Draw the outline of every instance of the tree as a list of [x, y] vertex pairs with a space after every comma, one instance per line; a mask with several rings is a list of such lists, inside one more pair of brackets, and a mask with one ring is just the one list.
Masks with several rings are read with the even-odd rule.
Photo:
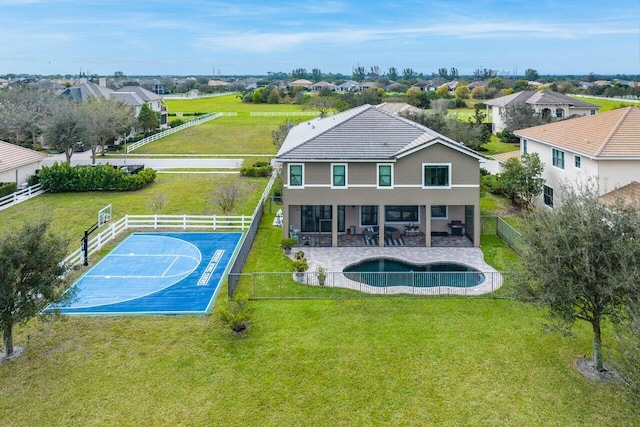
[[320, 112], [319, 117], [326, 117], [329, 111], [334, 108], [334, 99], [330, 97], [317, 96], [312, 98], [305, 104], [304, 109], [309, 110], [314, 110]]
[[105, 148], [106, 144], [114, 141], [124, 135], [129, 134], [136, 122], [135, 113], [134, 109], [112, 98], [101, 98], [91, 97], [83, 107], [88, 109], [90, 122], [90, 139], [85, 141], [91, 145], [92, 161], [95, 165], [95, 156], [99, 146], [103, 157], [105, 154]]
[[311, 74], [313, 82], [317, 83], [318, 82], [321, 80], [322, 80], [322, 73], [320, 69], [316, 68], [314, 68], [313, 70], [312, 68]]
[[431, 105], [433, 112], [436, 114], [443, 116], [443, 117], [447, 115], [448, 105], [449, 107], [449, 103], [450, 102], [445, 99], [437, 99], [432, 102]]
[[534, 69], [528, 68], [530, 69], [525, 70], [525, 79], [529, 81], [534, 81], [538, 79], [540, 77], [539, 76], [538, 72]]
[[484, 68], [479, 70], [479, 68], [473, 71], [473, 77], [479, 80], [486, 80], [491, 79], [497, 77], [497, 72], [493, 70]]
[[628, 392], [628, 394], [636, 406], [640, 409], [640, 297], [636, 289], [635, 296], [630, 297], [627, 309], [621, 322], [616, 325], [616, 335], [618, 355], [615, 360], [615, 367], [624, 387]]
[[364, 80], [366, 76], [366, 72], [364, 67], [363, 66], [359, 66], [353, 69], [353, 80], [360, 82]]
[[66, 157], [67, 163], [70, 163], [71, 158], [77, 144], [90, 139], [89, 126], [90, 121], [88, 110], [84, 104], [75, 102], [65, 98], [61, 98], [56, 101], [56, 105], [47, 121], [45, 126], [44, 137], [48, 144], [54, 148], [64, 152]]
[[542, 117], [542, 115], [536, 112], [533, 107], [527, 104], [523, 104], [505, 108], [501, 113], [501, 115], [506, 127], [511, 131], [515, 131], [526, 128], [540, 125], [548, 122], [548, 120]]
[[487, 89], [488, 88], [494, 88], [498, 90], [504, 89], [505, 85], [504, 80], [501, 78], [495, 77], [490, 79], [489, 79], [486, 84]]
[[485, 97], [485, 92], [484, 88], [480, 86], [475, 86], [471, 91], [471, 96], [476, 99], [484, 99]]
[[393, 67], [390, 67], [388, 70], [388, 78], [393, 81], [397, 81], [398, 79], [398, 73], [397, 68]]
[[443, 85], [439, 87], [435, 90], [437, 96], [439, 97], [445, 99], [449, 98], [449, 89], [447, 85]]
[[405, 96], [406, 102], [414, 106], [421, 108], [430, 108], [430, 101], [428, 93], [424, 92], [418, 87], [413, 86], [407, 89]]
[[237, 177], [234, 178], [226, 179], [217, 184], [213, 191], [213, 200], [223, 215], [230, 215], [238, 207], [252, 190], [252, 186], [247, 183], [243, 178]]
[[443, 67], [438, 69], [438, 76], [444, 79], [449, 80], [449, 70], [445, 67]]
[[0, 240], [0, 325], [2, 329], [4, 349], [7, 357], [13, 353], [13, 326], [26, 321], [42, 311], [48, 304], [61, 302], [73, 295], [69, 292], [65, 293], [63, 288], [65, 267], [62, 263], [69, 243], [64, 239], [49, 232], [49, 221], [43, 220], [35, 223], [28, 223], [18, 229], [7, 232]]
[[454, 91], [454, 93], [457, 98], [464, 99], [468, 99], [469, 97], [470, 92], [467, 86], [465, 85], [458, 85]]
[[412, 68], [406, 68], [404, 69], [403, 70], [403, 78], [406, 80], [410, 80], [415, 78], [417, 74], [415, 72]]
[[277, 129], [272, 131], [272, 141], [275, 146], [279, 149], [286, 138], [290, 130], [294, 125], [292, 121], [287, 121], [280, 125]]
[[544, 165], [541, 161], [537, 153], [523, 153], [520, 160], [514, 157], [507, 160], [505, 164], [503, 172], [499, 176], [501, 187], [511, 201], [513, 205], [528, 210], [532, 205], [534, 198], [538, 196], [542, 193], [545, 181], [541, 176], [544, 169]]
[[371, 66], [370, 68], [369, 77], [372, 78], [376, 78], [380, 76], [381, 72], [380, 67], [378, 66]]
[[308, 73], [306, 69], [304, 68], [297, 68], [292, 71], [292, 77], [294, 80], [299, 79], [305, 79], [308, 77]]
[[524, 280], [517, 282], [517, 290], [520, 297], [541, 303], [549, 308], [549, 314], [563, 324], [570, 326], [577, 320], [585, 321], [591, 324], [593, 337], [593, 350], [592, 361], [597, 370], [604, 371], [602, 348], [601, 325], [606, 318], [617, 320], [623, 313], [633, 289], [638, 287], [639, 272], [637, 260], [640, 255], [640, 220], [638, 211], [618, 204], [613, 209], [600, 203], [598, 186], [591, 181], [585, 185], [563, 187], [561, 203], [551, 210], [544, 207], [536, 209], [526, 223], [522, 233], [524, 245], [522, 260], [525, 271]]
[[159, 125], [159, 114], [150, 108], [147, 103], [144, 103], [138, 115], [137, 121], [138, 125], [142, 128], [145, 134], [151, 131], [156, 130]]
[[518, 81], [517, 79], [514, 85], [513, 90], [516, 92], [524, 91], [529, 89], [529, 84], [527, 80], [519, 79]]
[[20, 86], [11, 90], [0, 91], [0, 138], [11, 143], [34, 149], [38, 148], [38, 141], [44, 130], [44, 124], [52, 109], [56, 98], [51, 93], [25, 86]]
[[453, 67], [451, 67], [449, 73], [449, 75], [450, 79], [454, 80], [459, 78], [459, 73], [457, 68]]

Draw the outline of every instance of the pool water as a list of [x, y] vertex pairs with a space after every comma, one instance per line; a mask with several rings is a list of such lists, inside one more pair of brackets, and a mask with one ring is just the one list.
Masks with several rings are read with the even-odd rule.
[[375, 258], [347, 266], [343, 271], [346, 277], [352, 280], [378, 287], [396, 286], [427, 287], [447, 286], [454, 287], [475, 287], [484, 281], [485, 276], [474, 268], [453, 262], [442, 262], [417, 265], [391, 259]]

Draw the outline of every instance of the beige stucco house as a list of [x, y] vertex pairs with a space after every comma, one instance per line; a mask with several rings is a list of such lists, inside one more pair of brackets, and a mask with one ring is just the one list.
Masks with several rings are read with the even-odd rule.
[[[283, 186], [283, 236], [294, 235], [313, 238], [318, 246], [318, 235], [327, 246], [342, 246], [346, 240], [381, 246], [403, 244], [405, 238], [418, 239], [418, 246], [432, 246], [432, 237], [453, 236], [464, 239], [472, 246], [478, 247], [480, 240], [480, 201], [479, 163], [484, 157], [454, 141], [423, 126], [369, 105], [364, 105], [329, 117], [304, 122], [292, 128], [277, 155], [276, 160], [282, 168]], [[440, 245], [447, 246], [446, 238]]]
[[640, 108], [628, 107], [594, 115], [576, 118], [521, 130], [514, 133], [520, 138], [521, 153], [538, 153], [541, 160], [545, 165], [543, 177], [546, 181], [542, 202], [552, 208], [561, 197], [560, 193], [562, 184], [571, 185], [578, 182], [583, 182], [591, 176], [598, 179], [602, 195], [606, 193], [627, 185], [635, 181], [640, 182]]
[[0, 182], [14, 182], [19, 186], [25, 184], [30, 176], [35, 174], [36, 170], [40, 168], [42, 159], [48, 156], [39, 152], [13, 144], [2, 141], [0, 141]]
[[526, 104], [531, 106], [536, 113], [549, 120], [558, 120], [574, 116], [595, 115], [600, 106], [596, 105], [556, 92], [549, 90], [542, 90], [540, 91], [524, 91], [485, 101], [487, 109], [491, 108], [492, 120], [492, 132], [496, 133], [504, 130], [506, 126], [503, 116], [508, 108]]

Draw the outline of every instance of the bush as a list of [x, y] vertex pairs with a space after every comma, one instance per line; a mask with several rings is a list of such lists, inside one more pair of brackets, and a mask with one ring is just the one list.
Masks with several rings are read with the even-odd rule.
[[520, 140], [512, 131], [507, 128], [503, 129], [505, 130], [496, 133], [496, 135], [502, 142], [509, 143], [518, 143], [521, 141]]
[[251, 177], [268, 177], [272, 174], [273, 168], [268, 162], [261, 161], [257, 161], [251, 166], [241, 168], [240, 173], [242, 176]]
[[92, 166], [71, 166], [67, 163], [56, 163], [50, 167], [43, 167], [39, 174], [40, 181], [44, 190], [52, 192], [75, 192], [98, 191], [131, 191], [143, 188], [155, 180], [156, 172], [152, 169], [145, 169], [136, 174], [130, 174], [124, 170], [108, 164]]
[[0, 197], [3, 197], [13, 193], [17, 191], [17, 187], [16, 183], [0, 183]]
[[241, 296], [234, 300], [227, 301], [227, 304], [220, 310], [219, 315], [220, 319], [236, 334], [243, 334], [249, 328], [250, 311], [247, 305], [248, 301], [248, 297], [244, 296]]
[[39, 175], [37, 174], [32, 174], [34, 175], [30, 175], [27, 182], [29, 186], [32, 186], [37, 184], [40, 182]]
[[178, 118], [170, 121], [169, 124], [171, 128], [177, 127], [185, 123], [186, 121], [183, 119]]

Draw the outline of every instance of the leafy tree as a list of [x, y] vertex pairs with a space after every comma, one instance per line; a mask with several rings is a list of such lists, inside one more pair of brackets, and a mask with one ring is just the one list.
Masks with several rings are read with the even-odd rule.
[[366, 72], [364, 67], [363, 66], [359, 66], [353, 69], [353, 80], [360, 82], [364, 80], [366, 76]]
[[160, 120], [159, 119], [159, 114], [151, 109], [148, 104], [144, 103], [138, 115], [137, 121], [138, 125], [142, 128], [145, 134], [158, 128]]
[[54, 148], [64, 152], [66, 157], [67, 163], [70, 163], [74, 150], [79, 142], [88, 141], [90, 138], [89, 126], [90, 128], [90, 118], [86, 106], [81, 103], [77, 103], [65, 98], [61, 98], [56, 101], [56, 105], [47, 121], [45, 126], [44, 137], [48, 144]]
[[393, 81], [397, 81], [398, 79], [398, 73], [397, 68], [393, 67], [390, 67], [388, 70], [388, 78]]
[[49, 232], [49, 221], [42, 220], [36, 223], [28, 223], [18, 229], [7, 232], [0, 240], [0, 325], [2, 329], [4, 349], [7, 357], [14, 352], [13, 339], [13, 325], [25, 322], [39, 313], [50, 303], [60, 302], [71, 297], [72, 293], [63, 293], [63, 288], [65, 267], [62, 263], [69, 243], [64, 239]]
[[538, 79], [539, 77], [539, 73], [534, 69], [528, 68], [530, 69], [525, 70], [525, 79], [529, 81], [534, 81]]
[[485, 92], [484, 88], [480, 86], [475, 86], [471, 91], [471, 96], [476, 99], [484, 99], [486, 95]]
[[272, 89], [269, 93], [267, 101], [270, 104], [276, 104], [280, 103], [281, 99], [280, 95], [277, 89], [273, 88]]
[[101, 148], [102, 156], [105, 156], [105, 148], [106, 144], [114, 141], [121, 136], [130, 133], [136, 122], [135, 113], [134, 109], [112, 98], [101, 98], [91, 97], [87, 103], [81, 106], [87, 109], [89, 114], [90, 126], [89, 128], [90, 134], [89, 140], [84, 140], [90, 144], [92, 156], [92, 162], [95, 163], [95, 156], [98, 147]]
[[305, 79], [308, 77], [308, 73], [306, 69], [304, 68], [297, 68], [292, 71], [292, 77], [294, 80], [299, 79]]
[[479, 69], [474, 70], [473, 74], [474, 78], [478, 79], [479, 80], [486, 80], [491, 79], [497, 77], [497, 71], [485, 68], [481, 69], [477, 68]]
[[623, 313], [629, 298], [638, 287], [639, 279], [638, 258], [640, 254], [640, 220], [638, 211], [619, 204], [613, 209], [600, 203], [598, 186], [591, 182], [587, 185], [579, 185], [563, 188], [561, 202], [552, 210], [541, 207], [535, 210], [522, 231], [522, 236], [525, 248], [522, 257], [525, 274], [524, 280], [517, 282], [518, 295], [523, 298], [539, 302], [548, 307], [550, 315], [561, 323], [570, 326], [577, 320], [585, 321], [591, 324], [593, 336], [593, 364], [597, 370], [604, 371], [602, 348], [601, 324], [606, 319], [618, 320]]
[[501, 114], [501, 116], [506, 126], [510, 131], [514, 131], [540, 125], [548, 122], [548, 120], [542, 117], [542, 115], [536, 112], [533, 107], [527, 104], [522, 104], [505, 108]]
[[378, 88], [369, 88], [360, 92], [359, 97], [359, 102], [358, 100], [359, 105], [369, 104], [372, 105], [376, 105], [380, 103], [384, 94], [384, 89]]
[[458, 85], [454, 91], [454, 93], [457, 98], [464, 99], [468, 99], [470, 94], [470, 92], [467, 86], [465, 85]]
[[372, 78], [376, 78], [380, 76], [381, 72], [380, 67], [378, 66], [371, 66], [370, 68], [369, 77]]
[[529, 84], [527, 80], [524, 80], [520, 79], [515, 82], [513, 89], [516, 92], [524, 91], [529, 89]]
[[305, 109], [310, 110], [318, 111], [320, 113], [319, 117], [326, 117], [329, 111], [334, 108], [335, 103], [333, 97], [328, 97], [318, 96], [310, 99], [305, 105]]
[[493, 78], [489, 79], [486, 84], [486, 87], [490, 88], [494, 88], [498, 90], [504, 89], [505, 85], [504, 80], [500, 78], [496, 77]]
[[445, 67], [443, 67], [438, 69], [438, 76], [444, 79], [449, 80], [449, 70]]
[[45, 119], [49, 116], [55, 101], [54, 94], [27, 86], [19, 86], [10, 90], [0, 91], [0, 139], [22, 146], [34, 149], [38, 149], [38, 141], [44, 130]]
[[454, 80], [459, 78], [459, 73], [457, 68], [453, 67], [451, 67], [449, 71], [449, 75], [450, 79]]
[[509, 158], [505, 164], [504, 169], [499, 178], [501, 187], [514, 206], [520, 207], [527, 210], [531, 207], [534, 199], [542, 193], [545, 181], [541, 176], [544, 169], [544, 165], [541, 161], [537, 153], [523, 153], [520, 160], [517, 158]]
[[322, 73], [320, 69], [316, 68], [315, 68], [311, 70], [312, 81], [316, 83], [322, 80]]
[[405, 80], [409, 80], [414, 79], [417, 75], [415, 71], [411, 68], [406, 68], [404, 69], [403, 70], [403, 77]]
[[438, 99], [433, 101], [431, 106], [434, 113], [443, 116], [443, 117], [447, 115], [447, 111], [449, 106], [449, 102], [445, 99]]
[[430, 108], [430, 103], [429, 94], [423, 91], [418, 87], [411, 87], [406, 90], [405, 96], [406, 102], [414, 106], [421, 108]]
[[277, 129], [272, 131], [272, 141], [275, 146], [279, 149], [286, 138], [290, 130], [295, 124], [291, 121], [287, 121], [280, 125]]
[[441, 85], [443, 86], [438, 87], [435, 92], [437, 96], [444, 99], [448, 99], [449, 97], [449, 88], [445, 85]]
[[638, 408], [640, 408], [640, 296], [637, 289], [629, 300], [628, 306], [621, 322], [616, 325], [616, 335], [618, 355], [615, 360], [616, 371], [622, 380], [622, 384], [627, 391], [631, 399]]

